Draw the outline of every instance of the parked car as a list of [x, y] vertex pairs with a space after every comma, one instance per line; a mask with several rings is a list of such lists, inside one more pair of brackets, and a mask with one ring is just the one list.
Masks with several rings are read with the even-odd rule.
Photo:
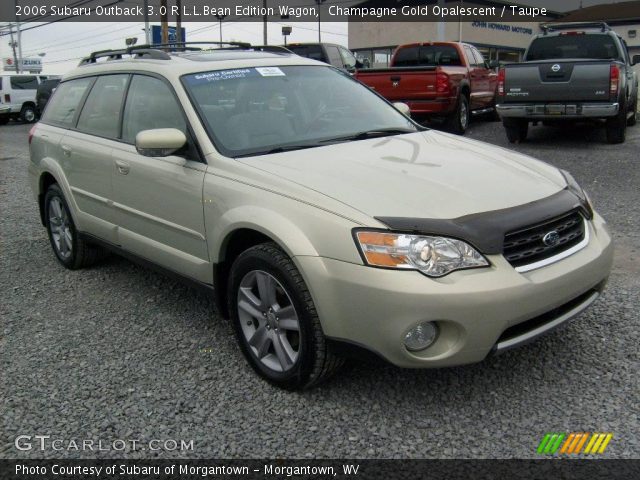
[[2, 73], [0, 76], [0, 106], [5, 112], [0, 114], [0, 125], [5, 124], [12, 118], [20, 120], [27, 123], [32, 123], [36, 121], [38, 117], [36, 103], [36, 91], [41, 82], [47, 80], [46, 76], [31, 74], [12, 74]]
[[638, 102], [638, 78], [632, 66], [640, 62], [640, 55], [635, 55], [631, 60], [625, 40], [604, 23], [567, 23], [547, 26], [544, 32], [534, 38], [525, 55], [523, 64], [506, 64], [499, 72], [498, 103], [497, 109], [502, 118], [507, 136], [511, 143], [526, 140], [530, 121], [554, 122], [599, 119], [605, 120], [607, 141], [611, 143], [624, 143], [627, 125], [635, 125]]
[[285, 53], [255, 51], [243, 46], [216, 51], [187, 51], [171, 53], [146, 47], [95, 53], [61, 81], [38, 124], [30, 132], [29, 180], [56, 258], [65, 268], [76, 269], [95, 263], [107, 248], [169, 272], [211, 292], [222, 316], [231, 318], [242, 350], [252, 367], [267, 380], [286, 388], [311, 387], [326, 378], [342, 364], [341, 349], [367, 348], [397, 366], [423, 368], [467, 364], [524, 344], [568, 321], [593, 303], [605, 285], [612, 263], [611, 234], [571, 174], [517, 152], [423, 128], [349, 75], [320, 62]]
[[363, 68], [364, 64], [349, 50], [342, 45], [327, 43], [293, 43], [285, 46], [287, 49], [300, 56], [320, 61], [334, 66], [353, 74], [358, 68]]
[[389, 68], [381, 69], [368, 69], [355, 72], [356, 78], [389, 100], [395, 102], [403, 102], [409, 105], [413, 118], [420, 120], [431, 117], [444, 117], [448, 129], [462, 135], [468, 127], [471, 113], [495, 113], [495, 98], [497, 83], [497, 76], [493, 68], [497, 67], [497, 63], [490, 65], [485, 61], [481, 53], [472, 45], [455, 42], [433, 42], [401, 45], [394, 51]]
[[36, 104], [38, 116], [41, 115], [51, 95], [60, 82], [59, 78], [50, 79], [42, 81], [37, 89], [36, 94]]

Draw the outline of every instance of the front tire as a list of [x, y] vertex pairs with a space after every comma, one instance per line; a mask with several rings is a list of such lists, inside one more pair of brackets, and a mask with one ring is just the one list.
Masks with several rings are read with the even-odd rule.
[[255, 371], [269, 382], [286, 389], [301, 389], [315, 386], [333, 374], [342, 365], [343, 360], [332, 352], [324, 336], [313, 301], [304, 281], [292, 260], [275, 243], [266, 243], [252, 247], [241, 254], [235, 261], [231, 269], [228, 294], [228, 304], [237, 338], [243, 353]]
[[105, 252], [102, 248], [89, 244], [79, 236], [62, 190], [57, 184], [52, 184], [47, 191], [44, 200], [44, 207], [45, 223], [52, 248], [59, 262], [66, 268], [73, 270], [89, 266], [93, 264], [104, 256]]
[[510, 143], [519, 143], [523, 141], [527, 138], [528, 132], [528, 127], [529, 123], [526, 119], [508, 118], [503, 118], [503, 125], [505, 129], [505, 132]]

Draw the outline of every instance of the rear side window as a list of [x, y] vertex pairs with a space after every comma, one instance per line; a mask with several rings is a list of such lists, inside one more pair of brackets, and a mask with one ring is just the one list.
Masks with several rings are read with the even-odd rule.
[[322, 49], [320, 45], [288, 45], [287, 48], [297, 55], [312, 59], [321, 61], [325, 61], [324, 55]]
[[171, 89], [162, 81], [156, 78], [142, 75], [134, 75], [128, 92], [124, 114], [123, 125], [123, 141], [130, 143], [135, 143], [135, 137], [139, 131], [162, 128], [175, 128], [185, 133], [187, 132], [186, 125], [181, 109]]
[[80, 78], [82, 79], [71, 80], [60, 84], [53, 94], [46, 108], [42, 118], [43, 123], [55, 125], [68, 128], [72, 126], [76, 112], [85, 93], [93, 81], [93, 78]]
[[436, 66], [445, 65], [460, 66], [461, 63], [457, 48], [449, 46], [442, 46], [435, 45], [431, 46], [424, 46], [419, 49], [419, 66]]
[[532, 43], [527, 53], [526, 60], [585, 59], [608, 59], [621, 60], [621, 57], [613, 37], [605, 34], [562, 34], [558, 36], [540, 37], [535, 39]]
[[343, 68], [344, 66], [340, 53], [337, 47], [329, 45], [330, 46], [326, 46], [326, 49], [328, 57], [329, 63], [334, 66], [339, 68]]
[[401, 67], [418, 66], [418, 47], [406, 47], [408, 48], [403, 48], [397, 51], [393, 62], [393, 66], [397, 67]]
[[11, 85], [12, 89], [17, 90], [36, 90], [38, 86], [38, 80], [36, 76], [11, 76]]
[[119, 134], [119, 128], [120, 114], [122, 106], [124, 94], [129, 75], [109, 75], [98, 77], [86, 101], [79, 118], [77, 126], [78, 130], [87, 133], [109, 138], [116, 138]]

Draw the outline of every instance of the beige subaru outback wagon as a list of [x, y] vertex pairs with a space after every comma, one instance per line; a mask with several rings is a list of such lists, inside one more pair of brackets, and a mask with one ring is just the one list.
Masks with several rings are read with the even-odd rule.
[[340, 367], [344, 350], [365, 348], [397, 366], [424, 368], [468, 364], [523, 344], [567, 322], [594, 302], [603, 288], [612, 264], [611, 236], [602, 218], [594, 211], [585, 192], [568, 173], [513, 151], [423, 128], [404, 116], [402, 104], [392, 105], [347, 74], [327, 65], [286, 52], [262, 51], [240, 44], [217, 49], [171, 52], [145, 47], [92, 54], [61, 81], [40, 122], [30, 131], [30, 180], [56, 258], [66, 268], [77, 269], [97, 261], [107, 249], [153, 264], [212, 291], [221, 314], [232, 320], [242, 351], [254, 369], [267, 380], [290, 389], [315, 385]]

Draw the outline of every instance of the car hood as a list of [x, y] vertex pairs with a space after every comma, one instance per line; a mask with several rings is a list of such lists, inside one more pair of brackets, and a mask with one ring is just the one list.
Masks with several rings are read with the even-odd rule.
[[550, 196], [566, 187], [564, 179], [556, 168], [521, 154], [488, 144], [434, 131], [424, 132], [342, 143], [320, 147], [268, 155], [242, 158], [238, 161], [321, 193], [373, 217], [387, 216], [450, 219], [470, 214], [518, 206]]

